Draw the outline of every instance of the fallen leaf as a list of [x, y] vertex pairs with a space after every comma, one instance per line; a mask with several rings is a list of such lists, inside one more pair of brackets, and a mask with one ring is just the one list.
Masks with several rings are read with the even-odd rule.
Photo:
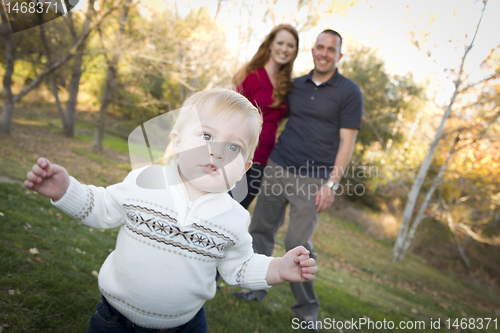
[[78, 253], [82, 254], [86, 254], [86, 252], [79, 249], [80, 248], [75, 248], [75, 251]]
[[63, 218], [61, 217], [63, 216], [59, 213], [56, 213], [56, 217], [59, 219]]
[[42, 259], [40, 257], [36, 257], [35, 260], [39, 262], [42, 262]]
[[34, 248], [30, 248], [29, 250], [30, 254], [37, 255], [35, 254], [39, 254], [39, 252], [37, 248], [36, 247]]
[[29, 223], [25, 223], [24, 226], [23, 226], [25, 230], [28, 230], [32, 228], [32, 227]]
[[37, 235], [33, 234], [32, 234], [31, 233], [30, 237], [37, 239], [41, 238]]
[[98, 278], [98, 272], [94, 270], [91, 272], [91, 275], [97, 278]]
[[54, 215], [53, 211], [49, 209], [48, 213], [51, 217], [52, 216]]
[[0, 212], [0, 217], [3, 217], [4, 215], [4, 213], [2, 212]]
[[411, 311], [412, 313], [416, 314], [419, 312], [414, 308], [412, 308]]
[[8, 291], [10, 295], [14, 295], [15, 291], [16, 290], [11, 289], [9, 290]]

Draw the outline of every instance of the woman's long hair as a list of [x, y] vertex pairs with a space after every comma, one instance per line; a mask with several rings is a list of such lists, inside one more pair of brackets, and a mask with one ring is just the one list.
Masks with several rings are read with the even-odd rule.
[[293, 69], [293, 65], [298, 53], [299, 39], [296, 29], [290, 25], [286, 24], [280, 24], [272, 29], [272, 31], [268, 34], [251, 60], [236, 73], [232, 80], [235, 87], [238, 87], [251, 72], [264, 66], [270, 58], [270, 47], [276, 36], [279, 31], [284, 30], [288, 31], [295, 37], [297, 45], [297, 49], [295, 54], [292, 58], [290, 62], [282, 66], [278, 73], [278, 77], [276, 81], [272, 96], [273, 102], [270, 106], [273, 108], [280, 108], [285, 100], [286, 94], [291, 90], [291, 74]]

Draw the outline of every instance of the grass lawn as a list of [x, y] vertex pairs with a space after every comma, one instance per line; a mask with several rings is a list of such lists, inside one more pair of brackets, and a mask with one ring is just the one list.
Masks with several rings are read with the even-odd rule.
[[[482, 289], [425, 264], [421, 258], [408, 254], [402, 262], [395, 264], [390, 261], [391, 243], [369, 237], [362, 229], [328, 214], [322, 214], [313, 240], [319, 256], [316, 289], [321, 305], [320, 317], [327, 328], [332, 321], [358, 321], [357, 329], [323, 329], [324, 332], [421, 332], [445, 331], [446, 320], [457, 324], [455, 332], [497, 332], [500, 327], [500, 294], [498, 289]], [[114, 246], [117, 230], [96, 230], [80, 224], [52, 206], [48, 199], [25, 189], [18, 183], [2, 183], [0, 187], [0, 332], [85, 332], [90, 317], [100, 297], [95, 274]], [[82, 182], [100, 185], [108, 185], [123, 179], [129, 168], [126, 155], [123, 151], [123, 138], [109, 133], [105, 154], [91, 154], [91, 133], [85, 125], [78, 129], [76, 139], [63, 138], [43, 116], [21, 112], [15, 120], [10, 137], [0, 137], [0, 174], [21, 180], [39, 155], [43, 155], [67, 167], [69, 172]], [[219, 281], [220, 289], [215, 298], [205, 304], [210, 332], [294, 332], [293, 314], [289, 308], [294, 301], [287, 284], [274, 286], [263, 302], [246, 302], [233, 297], [237, 288]], [[275, 255], [284, 254], [283, 240], [286, 225], [278, 233]], [[359, 326], [360, 320], [378, 325], [389, 327], [394, 323], [394, 329]], [[478, 329], [478, 318], [493, 318], [486, 330], [487, 319], [482, 321], [483, 329]], [[440, 319], [441, 329], [430, 329], [431, 320], [435, 323]], [[415, 329], [399, 329], [398, 325], [404, 321]], [[470, 328], [474, 318], [476, 328]]]

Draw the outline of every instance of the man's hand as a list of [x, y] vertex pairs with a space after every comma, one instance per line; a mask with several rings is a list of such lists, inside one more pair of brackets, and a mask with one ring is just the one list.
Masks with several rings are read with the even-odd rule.
[[314, 280], [317, 269], [315, 260], [313, 258], [309, 258], [309, 252], [304, 246], [299, 246], [289, 251], [282, 257], [273, 259], [270, 264], [266, 278], [267, 285], [272, 285], [282, 283], [286, 281], [293, 282], [310, 282]]
[[318, 213], [326, 209], [332, 205], [334, 201], [335, 198], [335, 194], [333, 190], [329, 187], [327, 185], [323, 185], [320, 189], [316, 197], [316, 199], [315, 203], [317, 208]]
[[37, 164], [33, 164], [32, 170], [27, 173], [24, 183], [25, 188], [33, 190], [46, 197], [50, 198], [54, 201], [58, 200], [65, 194], [69, 184], [69, 175], [65, 168], [56, 164], [52, 164], [49, 160], [43, 157], [39, 157]]

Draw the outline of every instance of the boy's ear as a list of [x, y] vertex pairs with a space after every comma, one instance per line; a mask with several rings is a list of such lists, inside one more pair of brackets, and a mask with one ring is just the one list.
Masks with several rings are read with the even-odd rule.
[[180, 136], [180, 134], [175, 130], [171, 132], [171, 138], [172, 152], [174, 155], [179, 153]]
[[242, 176], [249, 170], [253, 163], [253, 161], [250, 161], [245, 164], [245, 169], [243, 173]]

